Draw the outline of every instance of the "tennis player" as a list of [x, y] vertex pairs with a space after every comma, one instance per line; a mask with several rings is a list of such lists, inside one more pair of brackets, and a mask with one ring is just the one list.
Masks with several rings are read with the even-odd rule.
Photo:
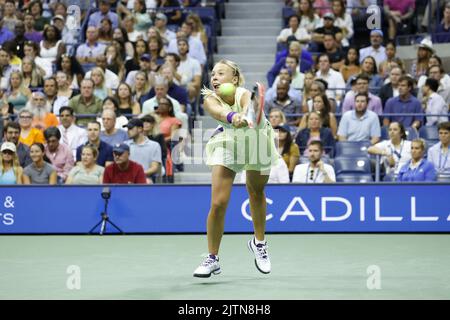
[[[203, 88], [204, 107], [215, 120], [219, 121], [219, 126], [206, 145], [207, 164], [212, 167], [212, 192], [211, 205], [207, 220], [207, 235], [209, 255], [194, 272], [195, 277], [209, 277], [213, 274], [220, 274], [219, 255], [219, 249], [224, 229], [224, 219], [236, 173], [246, 170], [246, 185], [249, 196], [250, 208], [254, 229], [254, 237], [248, 241], [248, 247], [255, 257], [255, 265], [260, 272], [267, 274], [271, 272], [271, 266], [265, 234], [266, 212], [266, 201], [264, 189], [269, 177], [271, 167], [275, 166], [280, 157], [275, 144], [275, 133], [263, 114], [260, 124], [253, 124], [253, 128], [249, 128], [249, 120], [246, 116], [248, 108], [253, 108], [252, 93], [243, 87], [244, 79], [239, 67], [233, 62], [228, 60], [221, 60], [214, 66], [211, 76], [211, 89]], [[225, 95], [220, 88], [220, 84], [233, 83], [234, 91]]]

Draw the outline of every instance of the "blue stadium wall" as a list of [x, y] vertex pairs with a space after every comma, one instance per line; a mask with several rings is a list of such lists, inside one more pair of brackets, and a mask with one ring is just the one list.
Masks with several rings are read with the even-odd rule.
[[[290, 185], [268, 185], [266, 192], [268, 204], [267, 225], [267, 232], [450, 232], [450, 184], [423, 184], [391, 185], [387, 184], [343, 185]], [[16, 187], [0, 187], [0, 234], [28, 233], [33, 234], [70, 234], [87, 233], [99, 220], [104, 207], [104, 201], [101, 196], [102, 186], [62, 186], [58, 187], [42, 186]], [[111, 197], [108, 209], [111, 220], [127, 233], [203, 233], [206, 229], [206, 219], [210, 202], [210, 185], [155, 185], [153, 186], [111, 186]], [[230, 203], [227, 211], [225, 232], [252, 232], [252, 226], [249, 214], [248, 198], [245, 186], [234, 186]], [[113, 232], [109, 225], [106, 232]]]

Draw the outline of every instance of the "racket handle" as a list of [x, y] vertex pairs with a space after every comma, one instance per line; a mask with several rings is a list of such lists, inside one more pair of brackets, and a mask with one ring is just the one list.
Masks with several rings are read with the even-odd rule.
[[249, 128], [254, 128], [254, 126], [256, 122], [256, 114], [253, 106], [249, 106], [247, 110], [247, 112], [245, 118], [247, 121]]

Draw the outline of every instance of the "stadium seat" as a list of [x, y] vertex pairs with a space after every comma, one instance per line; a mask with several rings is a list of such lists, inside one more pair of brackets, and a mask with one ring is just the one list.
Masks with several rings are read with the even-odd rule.
[[439, 136], [438, 131], [436, 126], [424, 126], [419, 129], [419, 134], [420, 138], [422, 138], [426, 140], [439, 140]]
[[397, 175], [395, 174], [386, 174], [383, 178], [383, 182], [393, 182], [397, 181]]
[[437, 176], [437, 181], [440, 182], [450, 182], [450, 173], [439, 173]]
[[388, 128], [384, 126], [382, 126], [381, 129], [381, 135], [380, 139], [381, 141], [386, 140], [388, 140], [389, 139]]
[[349, 183], [369, 183], [373, 182], [373, 179], [371, 174], [339, 174], [336, 178], [337, 183], [338, 182]]
[[371, 174], [370, 158], [362, 156], [364, 157], [342, 158], [342, 157], [334, 159], [334, 164], [336, 176], [343, 173], [354, 174]]
[[366, 156], [368, 155], [367, 150], [370, 145], [370, 141], [343, 141], [341, 142], [337, 142], [336, 145], [336, 152], [335, 157], [357, 157]]

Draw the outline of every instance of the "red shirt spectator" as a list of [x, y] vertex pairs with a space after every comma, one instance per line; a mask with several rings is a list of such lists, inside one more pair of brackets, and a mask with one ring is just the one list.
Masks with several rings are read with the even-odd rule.
[[147, 183], [145, 174], [142, 166], [134, 161], [129, 160], [130, 149], [128, 145], [123, 143], [114, 146], [113, 151], [114, 159], [114, 163], [106, 167], [104, 174], [103, 183], [131, 184], [145, 184]]

